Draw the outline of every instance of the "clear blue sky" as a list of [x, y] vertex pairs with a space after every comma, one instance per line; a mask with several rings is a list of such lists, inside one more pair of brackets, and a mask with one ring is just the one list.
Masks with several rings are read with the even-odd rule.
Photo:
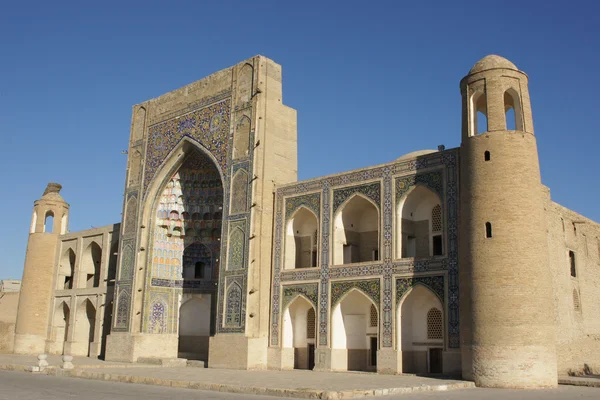
[[120, 222], [126, 157], [120, 152], [127, 148], [132, 106], [182, 86], [259, 53], [283, 65], [285, 103], [298, 110], [299, 178], [304, 179], [390, 161], [405, 153], [444, 144], [452, 148], [460, 145], [461, 104], [459, 81], [476, 61], [491, 52], [508, 58], [529, 75], [535, 130], [539, 147], [543, 182], [551, 188], [553, 200], [600, 222], [598, 172], [600, 109], [600, 2], [594, 1], [360, 1], [188, 1], [120, 1], [4, 1], [0, 11], [0, 133], [3, 143], [0, 161], [4, 187], [0, 201], [5, 223], [0, 232], [0, 278], [21, 278], [33, 202], [40, 197], [49, 180], [63, 184], [63, 196], [71, 206], [69, 230], [74, 231]]

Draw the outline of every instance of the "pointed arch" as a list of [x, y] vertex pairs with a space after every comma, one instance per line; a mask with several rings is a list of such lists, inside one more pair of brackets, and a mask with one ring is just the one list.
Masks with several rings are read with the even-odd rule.
[[50, 210], [49, 210], [45, 212], [44, 223], [44, 228], [43, 232], [49, 233], [53, 233], [54, 227], [54, 212]]
[[[298, 294], [285, 308], [282, 317], [282, 348], [294, 349], [294, 368], [301, 369], [309, 369], [309, 344], [315, 345], [315, 310], [314, 306], [305, 296]], [[312, 327], [309, 327], [309, 316], [312, 315]]]
[[231, 190], [231, 198], [230, 215], [245, 213], [247, 210], [248, 180], [248, 173], [244, 169], [240, 168], [235, 173], [232, 179]]
[[96, 241], [92, 241], [86, 248], [83, 253], [80, 265], [79, 284], [78, 283], [79, 288], [92, 288], [101, 286], [100, 285], [102, 258], [102, 249]]
[[55, 287], [59, 290], [73, 289], [74, 278], [75, 272], [75, 265], [76, 257], [75, 253], [72, 248], [68, 248], [63, 254], [60, 260], [60, 265], [58, 270], [57, 287]]
[[474, 136], [488, 131], [488, 122], [487, 99], [486, 92], [479, 90], [471, 95], [470, 104], [470, 116], [471, 124], [470, 131], [471, 135], [469, 136]]
[[505, 115], [506, 129], [511, 130], [524, 131], [523, 121], [523, 117], [521, 105], [521, 100], [519, 94], [514, 88], [510, 88], [505, 91], [503, 96], [504, 104]]
[[372, 306], [376, 306], [371, 298], [358, 288], [353, 288], [341, 298], [338, 304], [334, 306], [331, 316], [331, 338], [332, 348], [339, 352], [345, 349], [346, 359], [346, 365], [340, 365], [338, 369], [357, 370], [367, 370], [377, 364], [378, 337], [378, 327], [371, 327], [370, 323]]
[[360, 193], [355, 193], [340, 205], [334, 217], [333, 246], [333, 264], [338, 265], [379, 260], [380, 234], [380, 211], [378, 206], [368, 197]]
[[237, 88], [236, 95], [237, 99], [236, 104], [238, 106], [244, 106], [251, 100], [252, 96], [254, 68], [251, 64], [246, 63], [238, 70], [237, 81]]
[[443, 254], [443, 244], [444, 238], [443, 229], [444, 223], [440, 196], [435, 192], [425, 185], [417, 184], [406, 193], [398, 203], [395, 215], [395, 222], [396, 240], [395, 246], [396, 258], [422, 258]]
[[319, 227], [318, 218], [314, 212], [305, 206], [300, 206], [294, 212], [287, 222], [285, 233], [284, 269], [304, 268], [317, 267]]
[[433, 369], [437, 367], [428, 358], [430, 354], [427, 349], [436, 348], [443, 348], [445, 337], [443, 305], [436, 293], [423, 284], [416, 284], [398, 301], [396, 325], [398, 350], [401, 351], [403, 363], [403, 373], [417, 373], [442, 372]]
[[52, 324], [52, 337], [54, 344], [49, 346], [50, 348], [50, 352], [56, 354], [63, 354], [64, 350], [64, 344], [67, 340], [69, 332], [70, 320], [70, 309], [67, 303], [64, 300], [59, 302], [54, 310], [54, 314]]
[[75, 348], [80, 353], [76, 355], [82, 355], [86, 356], [90, 355], [90, 345], [95, 341], [96, 309], [92, 302], [88, 298], [84, 298], [77, 306], [76, 310], [75, 327], [73, 341], [81, 344]]
[[115, 322], [115, 328], [123, 328], [127, 327], [129, 312], [130, 294], [128, 290], [120, 289], [117, 299], [117, 308]]

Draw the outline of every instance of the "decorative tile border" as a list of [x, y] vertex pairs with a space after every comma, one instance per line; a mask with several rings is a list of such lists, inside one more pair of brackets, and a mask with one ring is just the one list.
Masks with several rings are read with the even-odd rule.
[[349, 198], [354, 195], [358, 193], [363, 195], [372, 200], [377, 205], [378, 209], [380, 204], [381, 190], [381, 184], [377, 182], [373, 183], [356, 186], [348, 187], [340, 189], [334, 189], [333, 194], [333, 213], [334, 216], [340, 206]]
[[308, 284], [292, 285], [286, 285], [282, 286], [282, 309], [286, 309], [293, 299], [295, 299], [298, 295], [302, 295], [308, 299], [316, 309], [318, 302], [318, 283], [306, 283]]
[[369, 297], [375, 304], [378, 310], [380, 305], [380, 294], [381, 290], [380, 279], [373, 279], [369, 280], [357, 280], [337, 281], [331, 282], [331, 308], [335, 307], [347, 293], [354, 289], [358, 289]]
[[399, 307], [401, 301], [404, 296], [410, 289], [419, 284], [424, 286], [432, 291], [438, 298], [443, 305], [445, 303], [444, 276], [418, 276], [416, 277], [412, 277], [396, 278], [396, 307]]
[[320, 216], [320, 207], [321, 203], [320, 198], [320, 193], [313, 193], [305, 195], [293, 197], [285, 199], [285, 218], [286, 222], [290, 219], [297, 209], [303, 206], [314, 212], [318, 220]]

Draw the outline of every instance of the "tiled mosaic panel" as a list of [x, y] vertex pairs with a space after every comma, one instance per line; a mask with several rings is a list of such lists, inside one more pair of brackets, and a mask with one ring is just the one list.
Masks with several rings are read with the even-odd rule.
[[381, 191], [381, 186], [379, 182], [374, 183], [350, 187], [345, 188], [341, 189], [334, 189], [333, 202], [333, 211], [334, 216], [340, 206], [349, 198], [355, 194], [359, 193], [363, 195], [372, 200], [379, 207], [380, 203]]
[[135, 255], [133, 246], [135, 241], [132, 239], [127, 239], [123, 240], [122, 249], [122, 257], [120, 273], [119, 279], [129, 281], [133, 278]]
[[292, 285], [287, 285], [283, 286], [282, 293], [283, 300], [282, 305], [282, 309], [285, 309], [298, 295], [302, 295], [310, 301], [314, 307], [317, 307], [318, 301], [318, 283], [311, 284], [307, 283], [308, 284]]
[[126, 206], [125, 219], [124, 235], [128, 235], [135, 234], [136, 230], [137, 212], [137, 199], [134, 195], [128, 199]]
[[167, 156], [183, 138], [187, 137], [203, 145], [213, 155], [223, 171], [227, 171], [230, 125], [230, 116], [231, 100], [229, 97], [221, 100], [217, 98], [213, 99], [214, 103], [169, 120], [161, 122], [149, 127], [146, 161], [144, 176], [144, 192]]
[[402, 298], [411, 288], [418, 284], [420, 284], [431, 290], [440, 300], [443, 304], [445, 303], [444, 286], [444, 276], [423, 276], [421, 277], [416, 277], [396, 278], [396, 306], [398, 307]]
[[[319, 306], [319, 345], [327, 347], [328, 339], [329, 287], [329, 279], [336, 277], [356, 277], [383, 276], [382, 297], [382, 347], [389, 347], [393, 345], [393, 326], [392, 322], [393, 306], [393, 274], [400, 273], [448, 270], [448, 310], [449, 348], [459, 348], [458, 271], [458, 246], [457, 242], [458, 212], [458, 174], [457, 163], [458, 151], [454, 149], [432, 154], [412, 160], [400, 162], [311, 181], [303, 182], [278, 189], [276, 193], [274, 260], [274, 270], [272, 296], [271, 335], [271, 345], [276, 345], [279, 332], [279, 316], [281, 304], [279, 289], [282, 281], [293, 282], [315, 279], [316, 273], [320, 275]], [[383, 262], [371, 265], [351, 266], [330, 269], [328, 264], [329, 250], [330, 188], [340, 185], [348, 185], [374, 179], [383, 179]], [[415, 260], [392, 260], [392, 224], [395, 208], [392, 185], [404, 179], [405, 185], [396, 191], [396, 197], [401, 196], [415, 184], [425, 184], [440, 195], [446, 208], [442, 213], [446, 215], [447, 257], [442, 259]], [[284, 197], [306, 194], [318, 190], [322, 190], [321, 241], [321, 271], [282, 271], [283, 248], [282, 243], [285, 212], [284, 205]], [[445, 188], [443, 179], [444, 174], [440, 167], [444, 167], [446, 174]], [[393, 175], [402, 175], [393, 183]]]
[[240, 221], [231, 221], [229, 224], [230, 231], [228, 244], [229, 248], [228, 252], [227, 269], [230, 270], [237, 270], [245, 267], [245, 259], [246, 239], [245, 234], [246, 228], [245, 219]]
[[[180, 168], [167, 182], [161, 194], [155, 215], [154, 228], [154, 238], [152, 250], [152, 277], [164, 279], [182, 279], [184, 263], [204, 262], [209, 264], [214, 275], [219, 267], [220, 242], [222, 220], [223, 188], [219, 172], [216, 167], [207, 156], [198, 152], [193, 152], [186, 159]], [[202, 248], [202, 254], [192, 260], [193, 253]]]
[[247, 197], [249, 186], [248, 178], [248, 174], [246, 170], [239, 168], [235, 173], [232, 180], [231, 195], [231, 200], [230, 215], [240, 214], [246, 212], [248, 207], [248, 201]]
[[126, 329], [128, 324], [129, 313], [129, 309], [131, 298], [130, 291], [130, 287], [120, 286], [118, 292], [117, 299], [117, 303], [115, 323], [115, 328]]
[[320, 193], [313, 193], [310, 194], [288, 198], [285, 201], [285, 220], [287, 221], [292, 217], [296, 210], [303, 206], [314, 212], [318, 220], [320, 216]]
[[354, 289], [358, 289], [369, 297], [375, 304], [377, 308], [379, 308], [380, 302], [380, 279], [372, 279], [370, 280], [355, 280], [347, 281], [331, 282], [331, 308], [335, 307], [340, 301], [344, 295]]
[[226, 298], [225, 327], [240, 327], [242, 324], [242, 289], [238, 283], [234, 282], [235, 283], [230, 284], [226, 292]]
[[147, 328], [147, 333], [156, 334], [163, 334], [170, 333], [169, 330], [168, 320], [170, 312], [168, 304], [169, 304], [169, 296], [165, 293], [152, 293], [147, 313], [148, 317]]

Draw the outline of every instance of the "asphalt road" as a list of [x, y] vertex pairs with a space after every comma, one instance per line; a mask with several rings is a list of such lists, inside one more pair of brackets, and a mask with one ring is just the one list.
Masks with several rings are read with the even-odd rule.
[[[276, 397], [234, 394], [186, 389], [169, 388], [156, 386], [58, 377], [19, 372], [0, 371], [0, 400], [10, 399], [29, 400], [60, 400], [75, 399], [96, 400], [105, 399], [116, 400], [139, 399], [148, 400], [163, 399], [210, 400], [215, 399], [226, 400], [237, 400], [248, 398], [255, 400], [272, 400]], [[426, 400], [432, 399], [443, 400], [502, 400], [506, 399], [543, 400], [600, 399], [600, 388], [593, 388], [562, 386], [554, 390], [541, 390], [527, 391], [483, 389], [470, 389], [439, 392], [429, 392], [412, 395], [403, 395], [372, 398], [379, 400], [403, 399]]]

